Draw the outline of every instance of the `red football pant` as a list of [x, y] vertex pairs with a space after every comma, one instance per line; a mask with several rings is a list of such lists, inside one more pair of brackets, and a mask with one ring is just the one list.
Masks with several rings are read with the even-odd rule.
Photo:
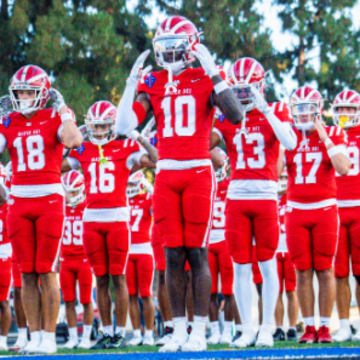
[[307, 270], [312, 268], [318, 271], [326, 270], [331, 268], [337, 245], [338, 231], [339, 226], [337, 205], [333, 205], [325, 208], [310, 210], [301, 210], [292, 208], [288, 209], [285, 216], [286, 234], [287, 245], [291, 259], [294, 264], [296, 269], [302, 271]]
[[151, 290], [154, 272], [154, 260], [152, 255], [148, 254], [129, 254], [126, 271], [126, 278], [128, 290], [130, 296], [134, 296], [140, 294], [141, 297], [147, 297], [151, 296]]
[[121, 275], [125, 274], [125, 270], [129, 246], [130, 244], [130, 236], [127, 223], [125, 222], [83, 222], [84, 229], [83, 240], [85, 252], [89, 259], [92, 268], [96, 276], [102, 276], [107, 274], [116, 275]]
[[217, 243], [211, 244], [209, 246], [208, 261], [211, 274], [212, 282], [211, 294], [218, 294], [218, 274], [220, 274], [221, 284], [221, 293], [224, 295], [233, 295], [233, 282], [234, 276], [233, 263], [230, 255], [225, 240]]
[[60, 242], [62, 236], [64, 217], [64, 198], [57, 193], [52, 195], [35, 198], [24, 198], [10, 197], [9, 202], [7, 220], [8, 232], [8, 236], [11, 241], [15, 257], [19, 263], [20, 267], [22, 273], [47, 273], [56, 271]]
[[256, 257], [257, 261], [266, 261], [272, 259], [277, 248], [279, 236], [279, 227], [277, 211], [277, 202], [273, 200], [233, 200], [227, 199], [225, 212], [226, 216], [225, 235], [227, 243], [228, 241], [229, 250], [234, 262], [243, 264], [252, 262], [252, 251], [253, 237], [255, 237], [256, 243]]
[[10, 257], [5, 259], [0, 258], [0, 302], [9, 300], [10, 287], [11, 283], [11, 270], [12, 262]]
[[13, 255], [12, 262], [12, 276], [13, 286], [16, 288], [20, 288], [22, 287], [22, 283], [21, 274], [18, 262], [15, 259]]
[[338, 209], [340, 220], [339, 242], [338, 243], [335, 259], [335, 276], [338, 278], [348, 277], [350, 272], [349, 265], [350, 257], [351, 255], [352, 271], [354, 275], [360, 275], [360, 207], [347, 207]]
[[215, 178], [211, 166], [207, 166], [184, 170], [161, 170], [157, 175], [155, 181], [154, 198], [153, 202], [154, 210], [154, 219], [160, 233], [161, 238], [166, 247], [184, 247], [195, 248], [206, 247], [208, 243], [211, 226], [213, 203], [216, 187]]
[[280, 295], [283, 291], [284, 285], [285, 283], [285, 288], [286, 292], [290, 292], [295, 291], [296, 287], [296, 274], [294, 265], [291, 260], [289, 253], [280, 252], [276, 254], [279, 281], [280, 285], [279, 290]]
[[90, 265], [87, 258], [83, 257], [79, 258], [78, 257], [73, 259], [68, 259], [61, 261], [60, 266], [60, 285], [63, 296], [63, 300], [66, 302], [76, 301], [76, 279], [79, 283], [80, 295], [80, 303], [84, 305], [91, 303], [92, 283], [92, 273]]

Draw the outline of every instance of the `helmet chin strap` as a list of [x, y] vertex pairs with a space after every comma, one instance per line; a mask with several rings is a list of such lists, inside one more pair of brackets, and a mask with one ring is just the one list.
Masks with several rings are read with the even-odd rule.
[[246, 140], [248, 136], [248, 132], [246, 128], [246, 120], [247, 120], [246, 116], [246, 112], [243, 106], [244, 111], [243, 109], [243, 119], [241, 123], [240, 136], [243, 135], [245, 139]]

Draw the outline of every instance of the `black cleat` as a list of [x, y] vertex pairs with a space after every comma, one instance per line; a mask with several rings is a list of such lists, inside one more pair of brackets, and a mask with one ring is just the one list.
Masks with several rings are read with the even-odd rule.
[[237, 330], [235, 334], [232, 339], [232, 342], [236, 341], [237, 339], [241, 337], [242, 333], [241, 331]]
[[282, 329], [278, 327], [275, 332], [273, 336], [274, 341], [285, 341], [285, 333], [283, 329], [282, 331]]
[[110, 344], [112, 338], [108, 335], [102, 335], [102, 336], [91, 348], [92, 350], [101, 349], [106, 349], [108, 348], [108, 344]]
[[289, 328], [286, 334], [287, 338], [288, 341], [297, 341], [297, 332], [294, 328], [290, 328], [290, 330]]
[[126, 346], [126, 342], [124, 337], [118, 334], [119, 335], [115, 335], [111, 338], [110, 342], [107, 346], [108, 349], [118, 349], [125, 348]]

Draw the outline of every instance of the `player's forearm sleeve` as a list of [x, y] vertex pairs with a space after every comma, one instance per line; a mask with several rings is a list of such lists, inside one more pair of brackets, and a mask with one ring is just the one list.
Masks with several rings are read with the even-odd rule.
[[115, 129], [116, 134], [125, 135], [129, 133], [137, 127], [139, 122], [136, 114], [133, 108], [134, 99], [136, 91], [136, 84], [131, 83], [127, 82], [124, 92], [117, 108], [117, 115]]
[[287, 150], [294, 150], [297, 144], [297, 139], [296, 135], [291, 127], [292, 126], [288, 123], [282, 122], [270, 111], [263, 115], [265, 115], [275, 134], [275, 135], [280, 142]]

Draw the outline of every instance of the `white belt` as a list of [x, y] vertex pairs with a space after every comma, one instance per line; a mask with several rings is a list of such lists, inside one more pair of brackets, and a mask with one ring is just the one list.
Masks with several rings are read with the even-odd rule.
[[31, 198], [47, 196], [54, 194], [58, 194], [62, 196], [65, 196], [64, 190], [60, 182], [53, 184], [30, 185], [11, 185], [10, 194], [16, 197], [23, 198]]
[[120, 207], [116, 208], [104, 208], [100, 209], [94, 208], [85, 208], [83, 216], [83, 221], [88, 222], [116, 222], [121, 221], [128, 222], [130, 219], [130, 212], [128, 207]]
[[360, 206], [360, 200], [338, 200], [337, 203], [339, 208], [348, 207], [356, 207]]
[[336, 199], [329, 199], [321, 201], [312, 203], [301, 203], [287, 200], [287, 206], [297, 209], [304, 210], [310, 210], [322, 208], [335, 205], [337, 204]]
[[199, 167], [212, 165], [211, 160], [209, 159], [184, 160], [163, 159], [158, 161], [156, 165], [156, 169], [157, 171], [162, 170], [184, 170]]

